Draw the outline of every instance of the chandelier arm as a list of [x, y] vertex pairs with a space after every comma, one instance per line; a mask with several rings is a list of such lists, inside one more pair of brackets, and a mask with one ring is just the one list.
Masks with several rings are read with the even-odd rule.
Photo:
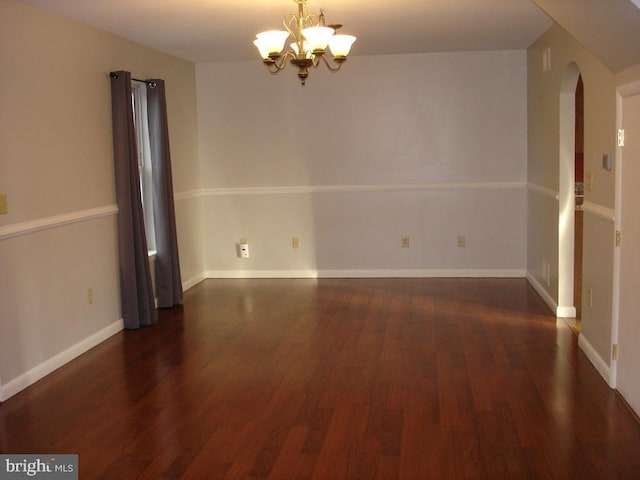
[[269, 73], [274, 74], [274, 75], [286, 67], [287, 57], [296, 57], [290, 50], [283, 55], [271, 61], [267, 61], [263, 62], [267, 67]]
[[315, 14], [310, 13], [304, 16], [304, 20], [303, 23], [304, 23], [306, 27], [313, 26], [320, 26], [320, 16]]
[[283, 26], [296, 41], [297, 37], [294, 31], [296, 27], [292, 27], [292, 24], [297, 25], [298, 20], [296, 16], [293, 14], [286, 14], [283, 20]]
[[279, 70], [280, 70], [284, 69], [287, 63], [287, 59], [290, 57], [295, 57], [294, 53], [290, 50], [286, 52], [285, 53], [285, 54], [280, 57], [280, 63], [276, 62], [276, 66], [277, 65]]
[[[297, 16], [294, 14], [288, 14], [284, 17], [283, 24], [285, 29], [290, 35], [295, 43], [298, 47], [298, 51], [304, 51], [303, 45], [304, 45], [303, 37], [301, 31], [303, 25], [301, 16]], [[302, 7], [300, 3], [300, 10]]]
[[333, 61], [333, 65], [327, 60], [325, 55], [322, 55], [321, 57], [328, 69], [333, 72], [337, 72], [341, 67], [343, 62], [337, 62]]
[[271, 73], [273, 75], [277, 74], [283, 68], [280, 68], [274, 63], [270, 64], [264, 64], [267, 65], [268, 72]]
[[292, 14], [286, 14], [283, 19], [283, 25], [286, 30], [291, 36], [296, 44], [298, 44], [299, 51], [304, 51], [304, 38], [302, 34], [302, 29], [313, 26], [319, 26], [322, 19], [324, 18], [322, 13], [319, 15], [305, 12], [304, 7], [305, 2], [298, 2], [298, 15]]
[[298, 2], [298, 13], [297, 18], [299, 21], [299, 25], [303, 28], [315, 26], [318, 26], [323, 15], [321, 9], [321, 14], [316, 14], [310, 13], [305, 10], [306, 2]]

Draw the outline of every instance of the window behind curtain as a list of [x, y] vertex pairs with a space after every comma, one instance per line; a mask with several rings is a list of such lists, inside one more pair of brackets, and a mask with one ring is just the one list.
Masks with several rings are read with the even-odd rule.
[[138, 156], [138, 163], [140, 182], [141, 199], [145, 224], [145, 231], [148, 249], [150, 254], [155, 253], [156, 245], [154, 226], [153, 201], [152, 164], [151, 159], [147, 112], [147, 107], [146, 84], [139, 82], [132, 82], [132, 99]]

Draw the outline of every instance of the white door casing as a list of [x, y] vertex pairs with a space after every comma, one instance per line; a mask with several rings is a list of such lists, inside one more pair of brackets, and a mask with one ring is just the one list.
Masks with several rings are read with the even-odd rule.
[[618, 92], [618, 128], [625, 131], [625, 139], [624, 146], [619, 146], [617, 151], [616, 180], [616, 229], [621, 232], [621, 240], [616, 257], [617, 280], [614, 285], [613, 339], [618, 346], [618, 358], [612, 362], [612, 379], [615, 386], [634, 410], [640, 413], [640, 377], [637, 372], [640, 364], [640, 280], [640, 224], [637, 220], [640, 203], [640, 119], [640, 81], [621, 88]]

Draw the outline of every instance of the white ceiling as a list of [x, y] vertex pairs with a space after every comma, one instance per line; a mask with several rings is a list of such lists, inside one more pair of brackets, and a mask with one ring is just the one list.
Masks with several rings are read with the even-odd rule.
[[551, 17], [610, 69], [616, 73], [636, 65], [640, 65], [640, 0], [532, 0], [538, 5]]
[[[343, 33], [351, 33], [359, 37], [351, 53], [357, 55], [484, 50], [525, 49], [556, 21], [615, 73], [640, 63], [640, 0], [308, 0], [309, 10], [316, 13], [323, 7], [329, 23], [344, 24]], [[25, 3], [78, 21], [194, 62], [202, 62], [257, 59], [257, 53], [252, 43], [256, 32], [280, 28], [283, 14], [296, 12], [297, 5], [291, 0], [19, 0]]]
[[[343, 23], [342, 33], [351, 33], [359, 37], [352, 51], [353, 55], [480, 50], [525, 49], [551, 25], [551, 20], [530, 0], [308, 0], [309, 11], [316, 12], [323, 7], [328, 23]], [[25, 3], [78, 21], [194, 62], [206, 62], [257, 58], [257, 52], [252, 44], [256, 32], [280, 28], [283, 14], [296, 12], [297, 7], [292, 0], [136, 0], [21, 0]]]

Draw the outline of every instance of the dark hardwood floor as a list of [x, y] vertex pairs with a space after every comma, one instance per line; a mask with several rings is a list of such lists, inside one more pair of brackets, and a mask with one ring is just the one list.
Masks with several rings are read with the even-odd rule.
[[137, 331], [122, 332], [0, 405], [0, 450], [4, 453], [79, 453], [80, 479], [321, 479], [640, 479], [640, 425], [578, 349], [574, 331], [555, 318], [524, 279], [325, 279], [321, 280], [208, 280], [185, 293], [185, 307], [161, 311], [159, 325]]

